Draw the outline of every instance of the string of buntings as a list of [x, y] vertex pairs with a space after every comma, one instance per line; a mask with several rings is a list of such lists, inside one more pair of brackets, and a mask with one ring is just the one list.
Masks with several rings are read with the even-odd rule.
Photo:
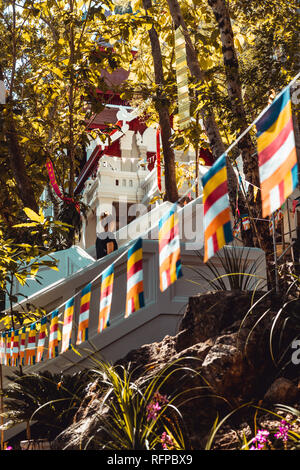
[[30, 331], [29, 331], [27, 344], [26, 353], [25, 365], [31, 365], [35, 364], [36, 354], [36, 323], [33, 323], [30, 327]]
[[89, 313], [90, 309], [91, 286], [91, 282], [86, 286], [85, 286], [81, 293], [79, 320], [78, 333], [77, 340], [76, 344], [78, 345], [87, 340], [88, 338]]
[[10, 357], [11, 355], [11, 340], [12, 332], [11, 329], [8, 333], [6, 343], [6, 365], [11, 365]]
[[4, 332], [2, 332], [0, 338], [0, 364], [2, 365], [6, 365], [6, 358], [5, 354], [6, 348], [6, 333]]
[[49, 180], [56, 194], [60, 199], [69, 204], [74, 204], [75, 207], [78, 213], [80, 213], [80, 207], [79, 203], [75, 202], [73, 198], [69, 198], [64, 196], [61, 192], [57, 183], [53, 166], [52, 162], [48, 159], [46, 163], [46, 167], [48, 172]]
[[156, 153], [157, 171], [157, 185], [160, 192], [161, 192], [162, 189], [161, 184], [161, 163], [160, 144], [160, 127], [158, 127], [156, 133]]
[[143, 270], [143, 259], [142, 242], [142, 238], [139, 238], [135, 244], [130, 248], [128, 252], [127, 271], [127, 285], [126, 308], [125, 317], [126, 319], [129, 315], [145, 306], [144, 297]]
[[51, 316], [50, 327], [49, 343], [48, 352], [48, 357], [49, 359], [54, 358], [58, 355], [58, 314], [59, 312], [57, 308], [56, 310], [52, 312]]
[[269, 221], [269, 226], [270, 234], [273, 235], [273, 228], [275, 224], [275, 230], [282, 217], [283, 219], [284, 214], [282, 208], [280, 208], [273, 214], [274, 218], [274, 225], [273, 223], [273, 219], [272, 217]]
[[73, 297], [66, 303], [64, 315], [64, 320], [62, 334], [62, 339], [61, 354], [71, 348], [71, 338], [73, 321], [75, 298]]
[[207, 173], [202, 177], [203, 191], [204, 217], [204, 263], [226, 244], [233, 240], [230, 218], [230, 207], [227, 182], [226, 155], [224, 153], [215, 163]]
[[163, 292], [173, 283], [182, 276], [182, 271], [180, 253], [179, 225], [178, 221], [177, 206], [177, 202], [172, 207], [159, 221], [159, 259], [160, 281], [160, 290]]
[[14, 368], [15, 367], [18, 365], [19, 357], [19, 330], [15, 330], [14, 333], [12, 343], [12, 355], [11, 364]]
[[44, 316], [41, 320], [40, 324], [40, 328], [38, 340], [37, 349], [36, 362], [38, 363], [42, 361], [43, 359], [44, 350], [45, 346], [46, 338], [47, 322], [47, 318], [45, 317]]
[[[0, 334], [0, 364], [13, 366], [33, 364], [42, 361], [46, 345], [48, 316], [51, 314], [48, 350], [48, 359], [55, 358], [59, 353], [58, 349], [60, 340], [59, 329], [59, 310], [64, 306], [64, 318], [62, 330], [61, 354], [70, 349], [76, 296], [81, 295], [77, 337], [76, 345], [88, 340], [88, 332], [92, 283], [101, 278], [99, 318], [98, 330], [99, 334], [108, 327], [112, 300], [114, 280], [114, 267], [118, 260], [127, 254], [127, 286], [125, 318], [145, 306], [144, 295], [142, 235], [108, 267], [96, 277], [77, 294], [41, 319], [38, 323], [40, 326], [37, 346], [36, 343], [37, 321], [18, 330], [11, 329]], [[282, 205], [297, 183], [296, 175], [298, 170], [295, 161], [294, 136], [291, 118], [291, 107], [289, 89], [280, 94], [257, 120], [257, 126], [261, 198], [265, 216], [273, 213], [276, 225], [282, 217]], [[209, 259], [226, 244], [241, 234], [241, 226], [245, 230], [250, 229], [250, 217], [237, 212], [238, 218], [232, 233], [227, 182], [226, 157], [232, 146], [220, 157], [202, 178], [204, 214], [204, 262]], [[179, 204], [175, 203], [167, 213], [163, 215], [158, 224], [159, 232], [159, 278], [160, 288], [163, 293], [173, 283], [182, 276], [178, 215], [177, 210]], [[29, 333], [26, 348], [26, 333], [29, 327]], [[235, 143], [244, 135], [244, 131]]]
[[270, 215], [280, 208], [287, 198], [292, 194], [298, 183], [298, 175], [297, 158], [293, 125], [290, 92], [289, 86], [274, 100], [269, 108], [258, 121], [256, 125], [257, 131], [257, 141], [259, 165], [259, 174], [261, 186], [262, 210], [263, 219]]
[[114, 280], [114, 263], [103, 272], [102, 277], [101, 285], [100, 306], [99, 316], [98, 333], [101, 333], [109, 324], [109, 319], [111, 307], [112, 297], [113, 284]]
[[19, 360], [19, 364], [23, 366], [25, 365], [25, 359], [26, 341], [26, 327], [24, 326], [21, 331], [20, 345]]
[[245, 231], [250, 230], [251, 226], [250, 219], [248, 215], [243, 215], [242, 218], [242, 222], [243, 230]]
[[233, 228], [232, 233], [233, 233], [233, 237], [235, 238], [239, 238], [241, 235], [241, 221], [237, 221]]

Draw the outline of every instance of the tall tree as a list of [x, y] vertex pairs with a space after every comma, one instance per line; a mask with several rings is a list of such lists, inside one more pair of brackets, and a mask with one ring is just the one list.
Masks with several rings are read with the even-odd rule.
[[[164, 95], [164, 89], [165, 83], [162, 58], [162, 54], [158, 35], [153, 25], [148, 31], [151, 47], [153, 61], [155, 81], [157, 91], [156, 92], [155, 106], [159, 117], [159, 123], [161, 132], [162, 146], [164, 159], [165, 173], [165, 178], [166, 198], [168, 201], [175, 202], [178, 200], [178, 193], [176, 181], [175, 160], [174, 151], [171, 146], [171, 134], [172, 134], [168, 101]], [[143, 0], [143, 6], [146, 12], [152, 7], [152, 0]]]

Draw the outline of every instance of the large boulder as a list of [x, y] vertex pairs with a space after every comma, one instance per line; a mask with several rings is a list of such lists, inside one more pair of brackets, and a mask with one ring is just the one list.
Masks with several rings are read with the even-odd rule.
[[[172, 337], [168, 335], [160, 342], [145, 345], [128, 353], [124, 358], [120, 358], [116, 364], [130, 366], [134, 372], [132, 378], [137, 384], [146, 376], [160, 371], [165, 365], [181, 359], [186, 367], [197, 372], [188, 374], [182, 377], [177, 373], [165, 384], [163, 392], [171, 395], [175, 390], [180, 391], [197, 387], [197, 392], [185, 404], [181, 409], [193, 448], [201, 448], [218, 412], [224, 403], [234, 406], [253, 400], [259, 400], [266, 394], [265, 398], [272, 400], [282, 398], [285, 403], [293, 401], [296, 397], [295, 388], [279, 386], [281, 396], [275, 386], [267, 392], [276, 376], [276, 369], [271, 358], [269, 340], [271, 328], [277, 312], [276, 304], [267, 297], [250, 311], [250, 307], [263, 293], [235, 292], [220, 291], [191, 297], [180, 324], [178, 334]], [[99, 414], [108, 411], [101, 409], [101, 396], [95, 383], [81, 408], [73, 425], [56, 439], [56, 447], [61, 448], [81, 448], [96, 431]], [[275, 355], [278, 336], [285, 342], [283, 347], [291, 342], [294, 332], [286, 330], [282, 336], [282, 324], [279, 320], [272, 332]], [[201, 391], [205, 384], [206, 390]]]

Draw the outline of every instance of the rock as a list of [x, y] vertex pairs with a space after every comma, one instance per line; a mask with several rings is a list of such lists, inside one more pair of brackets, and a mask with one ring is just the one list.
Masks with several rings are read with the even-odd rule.
[[217, 337], [225, 328], [231, 325], [237, 320], [241, 320], [248, 310], [251, 302], [249, 293], [239, 292], [239, 296], [235, 291], [219, 291], [206, 294], [202, 294], [190, 298], [188, 306], [179, 326], [179, 333], [176, 338], [175, 347], [176, 351], [183, 350], [196, 343], [204, 342], [208, 339]]
[[274, 381], [267, 391], [264, 397], [264, 401], [274, 404], [288, 404], [293, 405], [299, 398], [299, 390], [295, 384], [291, 380], [281, 377]]
[[[249, 312], [250, 305], [258, 299], [252, 293], [219, 291], [214, 293], [203, 294], [190, 298], [186, 311], [180, 323], [178, 334], [174, 336], [167, 336], [160, 342], [145, 345], [128, 353], [125, 357], [119, 359], [115, 365], [129, 366], [132, 371], [132, 379], [137, 386], [152, 374], [156, 374], [165, 366], [179, 360], [174, 367], [185, 364], [185, 371], [176, 371], [163, 386], [162, 393], [170, 395], [188, 390], [189, 396], [185, 398], [181, 410], [192, 447], [196, 449], [205, 447], [205, 440], [218, 413], [228, 413], [226, 402], [219, 398], [225, 398], [235, 407], [253, 400], [260, 400], [265, 394], [265, 399], [272, 403], [293, 403], [299, 397], [297, 387], [289, 380], [283, 378], [277, 379], [266, 393], [266, 388], [274, 379], [276, 372], [270, 356], [269, 345], [269, 338], [271, 326], [278, 309], [267, 297], [255, 306], [254, 311]], [[56, 439], [57, 448], [79, 449], [83, 447], [99, 429], [99, 416], [108, 412], [101, 407], [102, 396], [96, 383], [90, 390], [77, 413], [75, 423]], [[278, 320], [273, 335], [274, 354], [278, 353], [277, 347], [283, 331], [282, 324]], [[294, 336], [294, 328], [284, 328], [285, 337], [281, 347], [286, 348]], [[231, 433], [219, 446], [226, 448], [236, 444]], [[210, 390], [202, 388], [208, 383], [212, 386]]]
[[242, 381], [243, 376], [247, 374], [246, 370], [247, 368], [241, 351], [236, 346], [236, 334], [221, 336], [209, 351], [202, 364], [201, 370], [202, 374], [210, 384], [214, 392], [215, 393], [223, 397], [237, 397], [237, 391], [240, 395], [240, 389], [238, 386]]

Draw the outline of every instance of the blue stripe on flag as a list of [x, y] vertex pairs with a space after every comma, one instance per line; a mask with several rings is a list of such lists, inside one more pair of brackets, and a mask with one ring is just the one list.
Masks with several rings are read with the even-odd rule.
[[297, 187], [299, 179], [298, 176], [298, 166], [299, 165], [295, 164], [291, 171], [292, 173], [292, 180], [293, 188], [295, 189]]
[[129, 260], [130, 256], [132, 256], [133, 253], [141, 248], [142, 248], [142, 238], [139, 238], [134, 244], [128, 251], [128, 258]]
[[279, 116], [282, 111], [290, 100], [290, 89], [289, 87], [275, 99], [270, 107], [263, 115], [256, 124], [257, 132], [256, 136], [258, 137], [265, 132], [275, 123]]
[[102, 281], [107, 277], [111, 275], [113, 273], [114, 269], [114, 264], [113, 264], [107, 268], [102, 274]]
[[232, 232], [231, 223], [229, 220], [227, 223], [225, 223], [223, 227], [224, 231], [224, 237], [227, 244], [233, 240], [233, 236]]
[[87, 284], [82, 290], [81, 295], [82, 297], [89, 292], [90, 292], [91, 288], [91, 283]]
[[161, 229], [165, 222], [176, 212], [177, 212], [177, 203], [174, 203], [170, 210], [165, 214], [163, 215], [159, 221], [159, 229]]
[[223, 155], [218, 158], [218, 159], [214, 164], [208, 171], [204, 176], [203, 174], [202, 180], [203, 188], [207, 183], [207, 182], [221, 170], [225, 167], [226, 167], [226, 153], [223, 154]]

